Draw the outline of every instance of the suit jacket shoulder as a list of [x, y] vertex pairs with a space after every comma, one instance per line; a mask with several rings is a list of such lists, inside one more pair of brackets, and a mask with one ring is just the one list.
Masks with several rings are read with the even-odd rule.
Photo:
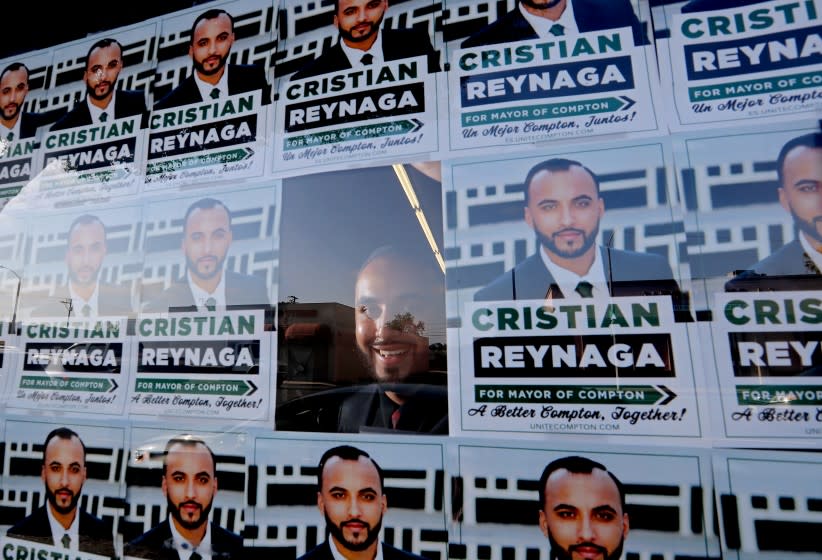
[[20, 135], [21, 139], [31, 138], [36, 135], [38, 128], [46, 126], [56, 122], [66, 114], [66, 108], [60, 108], [41, 113], [22, 113], [20, 117]]
[[119, 90], [116, 95], [116, 101], [114, 110], [115, 118], [119, 119], [143, 114], [147, 112], [145, 100], [145, 92], [137, 90]]
[[[79, 510], [79, 524], [78, 531], [80, 539], [78, 546], [81, 551], [110, 557], [114, 556], [113, 536], [111, 527], [102, 520], [82, 510]], [[18, 538], [53, 546], [55, 545], [52, 535], [45, 504], [30, 515], [9, 529], [7, 533], [9, 537]]]
[[537, 39], [538, 36], [532, 27], [522, 15], [516, 6], [514, 9], [472, 35], [461, 44], [461, 48], [466, 48], [482, 46], [533, 39]]
[[795, 239], [725, 284], [725, 291], [783, 291], [813, 289], [822, 289], [822, 277], [815, 268], [813, 262], [806, 254], [799, 239]]
[[85, 97], [78, 103], [69, 111], [52, 125], [50, 130], [53, 131], [63, 130], [76, 127], [85, 126], [92, 124], [91, 115], [86, 102]]
[[262, 100], [263, 104], [269, 103], [271, 99], [271, 88], [267, 81], [264, 68], [259, 65], [229, 65], [228, 84], [229, 95], [233, 95], [260, 90], [262, 93]]
[[542, 261], [540, 255], [536, 253], [527, 258], [512, 269], [503, 273], [485, 287], [476, 292], [474, 301], [493, 301], [527, 299], [544, 299], [547, 295], [549, 287], [554, 283], [554, 279]]
[[[265, 283], [261, 278], [251, 275], [240, 274], [232, 271], [227, 271], [225, 281], [225, 292], [227, 309], [244, 309], [267, 308], [270, 304]], [[197, 311], [197, 306], [188, 284], [187, 278], [183, 276], [176, 281], [160, 294], [158, 298], [146, 304], [144, 311], [149, 312], [184, 311]]]
[[692, 0], [681, 8], [681, 13], [691, 13], [703, 11], [716, 11], [736, 8], [761, 3], [767, 0]]
[[173, 540], [168, 520], [166, 520], [135, 539], [124, 546], [124, 556], [130, 556], [152, 560], [180, 560], [173, 545]]
[[293, 80], [308, 78], [351, 68], [350, 63], [338, 42], [327, 49], [316, 59], [292, 75]]
[[158, 101], [154, 103], [154, 110], [160, 110], [201, 102], [202, 98], [193, 76], [194, 75], [190, 75], [177, 86]]

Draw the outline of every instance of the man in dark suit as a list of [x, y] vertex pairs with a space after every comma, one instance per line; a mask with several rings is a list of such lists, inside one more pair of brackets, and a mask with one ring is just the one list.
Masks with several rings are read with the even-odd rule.
[[539, 500], [539, 526], [544, 535], [548, 538], [551, 548], [549, 557], [553, 560], [568, 560], [579, 557], [603, 560], [620, 560], [629, 529], [629, 516], [626, 511], [625, 488], [621, 481], [603, 465], [588, 458], [577, 456], [568, 456], [553, 461], [546, 466], [540, 478], [538, 490]]
[[649, 44], [646, 35], [633, 9], [629, 0], [519, 0], [518, 6], [513, 10], [471, 36], [460, 45], [464, 48], [483, 46], [542, 38], [556, 38], [581, 33], [631, 27], [635, 45]]
[[56, 294], [34, 308], [31, 312], [32, 317], [65, 316], [69, 313], [73, 317], [124, 316], [132, 313], [130, 292], [124, 287], [98, 281], [102, 264], [107, 254], [107, 236], [105, 226], [98, 216], [90, 214], [83, 214], [75, 219], [68, 229], [65, 259], [68, 275], [68, 283], [64, 289], [58, 290]]
[[199, 15], [193, 23], [190, 34], [189, 54], [193, 64], [193, 72], [174, 89], [153, 105], [155, 110], [176, 107], [258, 90], [262, 90], [262, 101], [265, 105], [270, 102], [271, 92], [262, 67], [258, 65], [235, 65], [227, 63], [234, 40], [234, 19], [229, 13], [221, 9], [211, 9]]
[[85, 100], [78, 103], [64, 116], [51, 127], [52, 131], [108, 122], [114, 120], [147, 113], [144, 91], [116, 90], [119, 74], [123, 67], [122, 47], [116, 39], [105, 38], [96, 42], [90, 47], [85, 60], [85, 71], [83, 77], [86, 88]]
[[382, 469], [365, 451], [348, 445], [331, 448], [323, 454], [318, 466], [317, 504], [326, 521], [327, 540], [303, 556], [298, 560], [334, 560], [341, 557], [350, 560], [365, 558], [376, 558], [380, 547], [383, 560], [423, 560], [420, 556], [405, 552], [378, 541], [383, 516], [387, 508], [387, 497], [384, 493], [384, 477]]
[[728, 282], [725, 287], [727, 291], [760, 291], [815, 290], [822, 288], [822, 192], [822, 133], [810, 133], [789, 140], [781, 149], [777, 159], [778, 193], [780, 204], [792, 216], [798, 232], [797, 238]]
[[163, 457], [162, 489], [167, 501], [167, 510], [171, 517], [124, 546], [124, 555], [152, 560], [238, 560], [242, 559], [243, 545], [241, 537], [209, 521], [209, 516], [217, 490], [216, 462], [213, 452], [203, 440], [188, 436], [174, 437], [166, 444]]
[[595, 242], [605, 208], [599, 190], [599, 180], [593, 172], [578, 161], [557, 158], [541, 162], [531, 168], [524, 182], [525, 201], [524, 216], [526, 224], [533, 229], [539, 242], [538, 252], [504, 273], [475, 294], [475, 301], [493, 301], [562, 298], [582, 299], [596, 297], [621, 296], [670, 295], [673, 299], [674, 313], [678, 320], [690, 320], [687, 301], [675, 280], [668, 262], [662, 256], [598, 247]]
[[0, 139], [12, 141], [34, 137], [38, 128], [50, 124], [59, 118], [66, 112], [63, 108], [42, 113], [22, 112], [26, 97], [29, 91], [29, 70], [23, 63], [15, 62], [4, 68], [0, 74]]
[[681, 13], [692, 13], [704, 11], [716, 11], [739, 8], [764, 2], [768, 0], [692, 0], [681, 8]]
[[383, 62], [419, 56], [427, 56], [428, 72], [439, 72], [439, 56], [432, 46], [430, 37], [426, 31], [416, 29], [400, 30], [380, 28], [388, 5], [388, 0], [336, 0], [334, 18], [333, 22], [339, 33], [339, 41], [331, 47], [323, 52], [321, 56], [293, 75], [292, 79], [301, 79], [338, 71], [377, 65]]
[[83, 485], [86, 480], [85, 447], [76, 432], [62, 426], [47, 434], [43, 447], [43, 462], [41, 468], [41, 477], [45, 485], [46, 504], [8, 530], [7, 536], [36, 542], [42, 544], [110, 557], [114, 557], [112, 528], [100, 519], [78, 508]]
[[233, 238], [230, 212], [221, 201], [211, 198], [204, 198], [193, 203], [187, 210], [184, 218], [182, 248], [186, 261], [186, 274], [177, 280], [156, 299], [148, 303], [144, 310], [148, 312], [183, 311], [212, 311], [218, 309], [265, 309], [270, 305], [265, 283], [261, 278], [224, 270], [224, 266]]
[[425, 323], [444, 324], [445, 318], [441, 303], [444, 296], [444, 277], [433, 258], [426, 260], [411, 257], [409, 251], [386, 245], [371, 254], [359, 272], [355, 287], [355, 336], [358, 353], [375, 383], [356, 388], [341, 404], [338, 417], [338, 432], [383, 431], [397, 433], [423, 433], [446, 434], [448, 430], [447, 393], [444, 374], [429, 371], [429, 341], [425, 328]]

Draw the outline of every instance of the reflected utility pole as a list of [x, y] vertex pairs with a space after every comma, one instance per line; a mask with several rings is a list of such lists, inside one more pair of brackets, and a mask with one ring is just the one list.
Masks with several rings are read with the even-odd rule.
[[22, 280], [19, 274], [14, 270], [4, 265], [0, 265], [0, 268], [7, 270], [15, 276], [17, 280], [17, 284], [13, 308], [11, 323], [9, 326], [9, 334], [16, 334], [16, 324], [17, 312]]

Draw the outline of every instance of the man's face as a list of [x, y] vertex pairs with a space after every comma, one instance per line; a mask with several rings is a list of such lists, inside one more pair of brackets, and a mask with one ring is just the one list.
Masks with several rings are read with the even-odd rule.
[[201, 75], [210, 76], [217, 74], [224, 68], [231, 50], [234, 40], [234, 36], [231, 21], [226, 14], [220, 14], [217, 18], [201, 20], [194, 29], [194, 34], [190, 45], [189, 54], [192, 59], [195, 70]]
[[383, 493], [378, 472], [370, 459], [361, 456], [355, 461], [332, 457], [325, 464], [322, 475], [322, 487], [318, 495], [318, 507], [325, 517], [328, 530], [340, 546], [351, 551], [362, 551], [368, 549], [378, 538], [383, 516], [387, 506], [387, 499]]
[[622, 511], [620, 496], [617, 486], [607, 473], [600, 469], [595, 469], [589, 474], [575, 474], [563, 469], [551, 473], [546, 483], [544, 508], [539, 513], [540, 527], [543, 533], [551, 541], [552, 557], [561, 560], [616, 560], [621, 556], [623, 544], [629, 530], [628, 515]]
[[207, 209], [196, 209], [189, 216], [185, 226], [182, 248], [186, 257], [188, 269], [193, 277], [205, 280], [215, 278], [221, 274], [226, 256], [232, 241], [232, 234], [227, 210], [221, 206]]
[[44, 482], [47, 501], [56, 512], [63, 515], [69, 514], [75, 509], [80, 498], [83, 485], [86, 479], [86, 469], [82, 444], [76, 436], [66, 439], [55, 437], [49, 441], [44, 454], [44, 463], [41, 470], [41, 477]]
[[201, 444], [190, 445], [176, 444], [171, 447], [166, 458], [166, 469], [162, 482], [163, 492], [167, 499], [168, 510], [178, 525], [187, 530], [197, 529], [207, 522], [217, 488], [217, 481], [214, 470], [214, 466], [210, 452]]
[[781, 205], [791, 214], [797, 227], [815, 247], [822, 247], [822, 148], [813, 148], [801, 146], [790, 151], [784, 160], [783, 173], [783, 183], [779, 190], [779, 197]]
[[66, 262], [71, 282], [77, 286], [89, 286], [96, 283], [102, 263], [107, 253], [105, 233], [103, 226], [98, 222], [93, 222], [86, 224], [77, 224], [70, 234], [66, 256]]
[[338, 29], [341, 36], [346, 42], [353, 43], [365, 42], [373, 38], [378, 31], [388, 5], [387, 0], [340, 0], [338, 9], [334, 18], [334, 24]]
[[106, 47], [96, 48], [90, 53], [84, 78], [88, 95], [92, 98], [101, 101], [109, 99], [115, 90], [117, 80], [122, 67], [122, 54], [119, 46], [114, 43]]
[[548, 252], [566, 260], [580, 257], [593, 248], [599, 228], [599, 222], [604, 213], [604, 203], [598, 196], [594, 179], [580, 166], [571, 166], [569, 170], [556, 172], [543, 171], [535, 175], [529, 186], [529, 202], [525, 209], [525, 221], [535, 232], [541, 244]]
[[15, 119], [21, 110], [27, 94], [29, 90], [28, 85], [28, 76], [25, 69], [21, 68], [16, 70], [6, 72], [0, 80], [0, 111], [2, 111], [2, 119], [8, 121]]
[[355, 322], [357, 347], [364, 361], [378, 381], [389, 382], [402, 382], [410, 373], [428, 371], [428, 338], [423, 336], [425, 326], [420, 324], [421, 314], [426, 312], [426, 306], [439, 290], [429, 273], [422, 273], [409, 262], [397, 258], [379, 257], [367, 265], [359, 275], [355, 288]]

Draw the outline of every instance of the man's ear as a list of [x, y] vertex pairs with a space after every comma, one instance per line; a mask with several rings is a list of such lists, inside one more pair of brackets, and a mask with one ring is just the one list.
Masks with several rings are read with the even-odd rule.
[[382, 494], [381, 499], [381, 511], [384, 515], [387, 509], [387, 496], [384, 494]]
[[161, 488], [162, 487], [163, 494], [166, 498], [168, 495], [167, 484], [165, 474], [162, 478]]
[[544, 536], [548, 537], [548, 521], [547, 516], [543, 510], [539, 510], [539, 525], [542, 532]]
[[778, 195], [780, 204], [786, 212], [791, 213], [791, 208], [789, 202], [787, 198], [787, 194], [784, 187], [778, 187]]
[[321, 513], [321, 514], [325, 515], [324, 506], [324, 504], [321, 492], [317, 492], [317, 506]]
[[627, 538], [629, 531], [629, 517], [627, 513], [623, 513], [623, 538]]
[[527, 225], [532, 229], [533, 229], [533, 218], [531, 215], [529, 208], [526, 206], [524, 209], [524, 219]]

